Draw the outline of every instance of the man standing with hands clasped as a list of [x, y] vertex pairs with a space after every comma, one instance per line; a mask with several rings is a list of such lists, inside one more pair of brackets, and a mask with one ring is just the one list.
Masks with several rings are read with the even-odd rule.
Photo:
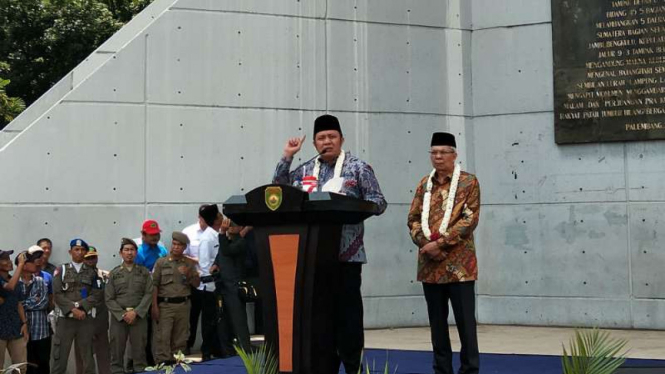
[[145, 347], [147, 342], [148, 314], [152, 298], [153, 285], [149, 270], [145, 267], [134, 263], [137, 253], [137, 245], [132, 239], [124, 238], [121, 241], [120, 253], [123, 263], [115, 268], [110, 272], [108, 284], [105, 289], [105, 298], [108, 309], [111, 313], [110, 332], [111, 364], [111, 373], [116, 374], [124, 374], [124, 355], [128, 339], [131, 343], [133, 368], [129, 368], [128, 372], [143, 372], [147, 365]]
[[[299, 152], [306, 137], [289, 139], [285, 146], [283, 156], [277, 166], [272, 182], [291, 185], [301, 188], [307, 192], [326, 191], [338, 193], [372, 202], [378, 205], [380, 215], [385, 211], [387, 204], [373, 170], [370, 165], [342, 149], [344, 139], [338, 119], [332, 115], [326, 114], [316, 118], [314, 125], [314, 139], [313, 144], [319, 156], [299, 166], [294, 171], [289, 172], [294, 155]], [[340, 261], [338, 283], [333, 291], [335, 298], [335, 343], [339, 360], [343, 363], [347, 374], [356, 374], [361, 366], [361, 356], [364, 345], [363, 310], [361, 291], [361, 281], [362, 265], [367, 262], [364, 245], [364, 224], [343, 225], [339, 256]]]
[[96, 373], [93, 355], [93, 327], [92, 312], [98, 305], [103, 297], [103, 292], [96, 271], [84, 264], [84, 256], [88, 253], [89, 247], [87, 243], [81, 239], [75, 239], [70, 242], [69, 252], [72, 261], [57, 268], [54, 274], [54, 281], [53, 285], [55, 302], [58, 309], [56, 327], [52, 349], [53, 363], [52, 374], [65, 374], [67, 370], [67, 364], [72, 344], [76, 345], [81, 354], [83, 374], [92, 374]]
[[422, 282], [428, 309], [434, 355], [434, 374], [453, 374], [451, 348], [448, 329], [448, 300], [451, 302], [461, 343], [461, 367], [458, 374], [479, 374], [479, 355], [476, 329], [474, 284], [477, 277], [477, 263], [473, 233], [478, 223], [480, 211], [480, 193], [478, 181], [474, 175], [461, 171], [460, 166], [455, 163], [457, 156], [455, 136], [448, 133], [434, 133], [431, 141], [430, 158], [434, 169], [419, 182], [408, 216], [408, 224], [411, 238], [418, 248], [418, 281]]
[[157, 260], [153, 273], [153, 298], [151, 310], [154, 334], [154, 359], [157, 364], [174, 362], [173, 355], [186, 349], [189, 332], [189, 316], [191, 305], [190, 301], [191, 287], [199, 287], [200, 280], [195, 261], [185, 257], [183, 254], [186, 247], [189, 243], [188, 237], [181, 232], [172, 232], [172, 245], [170, 254]]

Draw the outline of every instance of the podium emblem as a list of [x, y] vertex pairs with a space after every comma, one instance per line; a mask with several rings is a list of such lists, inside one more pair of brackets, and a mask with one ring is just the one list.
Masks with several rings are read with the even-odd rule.
[[270, 210], [275, 211], [281, 206], [283, 199], [282, 187], [273, 186], [265, 188], [265, 201], [266, 205]]

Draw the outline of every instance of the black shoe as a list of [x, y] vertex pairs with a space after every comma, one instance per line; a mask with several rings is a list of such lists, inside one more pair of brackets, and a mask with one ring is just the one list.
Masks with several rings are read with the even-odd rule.
[[213, 359], [213, 356], [210, 354], [203, 354], [202, 357], [202, 361], [208, 361]]

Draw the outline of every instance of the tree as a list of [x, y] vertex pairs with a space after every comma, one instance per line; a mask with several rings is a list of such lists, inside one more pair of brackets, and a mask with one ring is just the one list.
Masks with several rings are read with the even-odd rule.
[[133, 16], [137, 14], [146, 7], [153, 1], [151, 0], [100, 0], [101, 3], [104, 3], [109, 10], [113, 14], [114, 18], [120, 21], [125, 23], [131, 20]]
[[[63, 77], [135, 15], [148, 5], [153, 0], [0, 0], [0, 61], [5, 61], [11, 68], [6, 71], [4, 77], [12, 82], [10, 86], [5, 85], [8, 96], [21, 98], [29, 105]], [[5, 125], [0, 122], [0, 129]]]
[[[6, 93], [5, 88], [11, 81], [7, 79], [3, 79], [0, 75], [0, 128], [3, 127], [21, 113], [25, 108], [25, 102], [19, 98], [13, 97], [9, 97]], [[8, 63], [0, 62], [0, 74], [7, 70], [9, 69]]]

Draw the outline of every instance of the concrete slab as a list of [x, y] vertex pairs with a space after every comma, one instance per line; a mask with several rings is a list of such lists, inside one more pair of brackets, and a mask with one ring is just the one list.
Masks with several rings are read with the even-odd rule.
[[471, 50], [462, 42], [470, 40], [470, 34], [459, 30], [419, 28], [380, 24], [369, 24], [340, 21], [328, 21], [328, 105], [331, 110], [383, 112], [407, 112], [464, 115], [470, 113], [470, 106], [465, 106], [465, 97], [470, 96], [470, 72], [467, 68]]
[[553, 113], [534, 114], [491, 116], [475, 118], [473, 127], [476, 167], [482, 190], [482, 200], [484, 204], [522, 204], [545, 203], [598, 202], [617, 202], [626, 201], [626, 184], [624, 154], [623, 144], [608, 143], [562, 146], [557, 146], [554, 141]]
[[472, 0], [473, 28], [475, 30], [499, 27], [507, 27], [521, 25], [540, 23], [551, 22], [551, 9], [550, 0]]
[[187, 9], [205, 11], [234, 12], [255, 13], [278, 15], [284, 15], [298, 17], [320, 18], [325, 16], [326, 10], [326, 0], [320, 0], [301, 1], [285, 0], [275, 0], [271, 1], [253, 0], [179, 0], [171, 9]]
[[386, 0], [381, 1], [361, 0], [337, 0], [328, 2], [328, 17], [334, 19], [401, 24], [406, 25], [417, 25], [446, 28], [469, 29], [471, 24], [471, 2], [463, 0]]
[[57, 106], [40, 118], [38, 122], [15, 138], [5, 150], [0, 153], [0, 172], [5, 180], [13, 183], [0, 183], [0, 202], [13, 204], [22, 203], [72, 203], [76, 204], [95, 203], [144, 203], [144, 107], [137, 105], [86, 103], [64, 103]]
[[[625, 247], [628, 240], [628, 218], [625, 204], [546, 204], [540, 205], [506, 206], [485, 206], [481, 213], [480, 230], [476, 238], [480, 272], [478, 286], [478, 294], [496, 296], [521, 296], [543, 298], [552, 297], [622, 298], [629, 299], [630, 291], [629, 254]], [[542, 303], [550, 303], [549, 299], [542, 299]], [[534, 300], [526, 300], [531, 304]]]
[[508, 114], [545, 111], [553, 111], [553, 77], [552, 32], [550, 23], [537, 25], [519, 26], [509, 28], [491, 29], [475, 31], [472, 36], [472, 61], [483, 62], [473, 66], [474, 115], [479, 116], [495, 114]]
[[194, 12], [173, 10], [160, 17], [150, 29], [148, 47], [148, 101], [154, 103], [205, 106], [276, 108], [321, 110], [325, 108], [325, 32], [323, 20], [268, 16], [242, 13], [206, 12]]
[[[116, 102], [133, 103], [143, 103], [145, 96], [145, 81], [146, 71], [145, 67], [146, 49], [146, 37], [138, 37], [126, 46], [116, 54], [102, 54], [90, 61], [90, 65], [83, 64], [80, 68], [81, 76], [80, 78], [74, 70], [74, 83], [81, 83], [68, 95], [63, 100], [68, 101]], [[89, 70], [95, 71], [95, 73], [84, 78]]]

